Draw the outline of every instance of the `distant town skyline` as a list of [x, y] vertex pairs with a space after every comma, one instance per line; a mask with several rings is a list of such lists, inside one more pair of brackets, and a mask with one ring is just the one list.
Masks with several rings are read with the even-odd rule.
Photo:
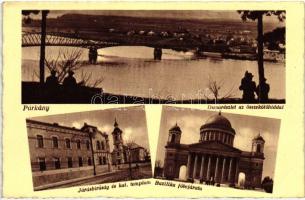
[[95, 126], [102, 132], [106, 132], [108, 134], [110, 143], [110, 150], [113, 151], [113, 143], [112, 132], [114, 128], [114, 122], [116, 118], [120, 128], [123, 132], [124, 143], [132, 141], [145, 148], [149, 150], [149, 144], [146, 123], [145, 111], [143, 106], [137, 106], [131, 107], [109, 109], [92, 111], [71, 113], [38, 117], [29, 118], [33, 120], [54, 124], [52, 123], [57, 123], [62, 126], [73, 127], [79, 129], [86, 123], [90, 125]]
[[[242, 21], [240, 15], [237, 11], [227, 11], [195, 10], [51, 10], [48, 15], [48, 18], [56, 18], [66, 14], [79, 14], [92, 15], [115, 16], [138, 17], [166, 18], [173, 19], [196, 19], [201, 20], [199, 19], [230, 20], [238, 20]], [[264, 18], [264, 23], [270, 23], [277, 24], [281, 26], [285, 25], [285, 22], [279, 22], [276, 16], [269, 16]], [[38, 15], [30, 15], [34, 18], [39, 18], [40, 14]]]

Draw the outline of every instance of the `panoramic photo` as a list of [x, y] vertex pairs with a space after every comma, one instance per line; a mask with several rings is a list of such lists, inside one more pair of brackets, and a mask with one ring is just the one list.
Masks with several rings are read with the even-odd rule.
[[34, 191], [77, 186], [110, 183], [120, 181], [125, 181], [152, 178], [152, 171], [150, 157], [149, 144], [144, 107], [136, 107], [93, 111], [45, 116], [30, 118], [26, 119], [33, 184]]
[[229, 187], [237, 189], [244, 189], [272, 193], [273, 189], [273, 181], [275, 170], [275, 166], [280, 125], [280, 119], [275, 119], [233, 114], [184, 108], [163, 106], [156, 159], [154, 173], [154, 178], [199, 184], [203, 184], [207, 186], [222, 187]]
[[252, 11], [246, 10], [234, 11], [180, 10], [22, 10], [22, 103], [70, 103], [121, 104], [130, 103], [139, 104], [194, 103], [198, 104], [211, 103], [285, 103], [285, 11]]

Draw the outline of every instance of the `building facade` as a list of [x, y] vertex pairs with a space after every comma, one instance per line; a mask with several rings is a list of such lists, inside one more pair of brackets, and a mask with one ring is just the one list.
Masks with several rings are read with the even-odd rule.
[[111, 171], [111, 158], [108, 135], [98, 130], [97, 127], [89, 125], [85, 123], [81, 129], [62, 126], [56, 123], [47, 123], [26, 119], [29, 145], [34, 191], [48, 186], [63, 181], [97, 175]]
[[[177, 124], [170, 129], [166, 146], [164, 166], [164, 176], [168, 179], [176, 179], [188, 181], [195, 181], [197, 180], [201, 182], [211, 181], [217, 184], [221, 184], [233, 186], [238, 184], [248, 188], [260, 188], [261, 186], [264, 157], [264, 146], [265, 142], [263, 138], [259, 135], [252, 140], [252, 148], [251, 152], [242, 151], [234, 147], [233, 148], [235, 134], [235, 130], [232, 127], [230, 121], [219, 113], [218, 115], [211, 116], [206, 122], [205, 124], [200, 127], [199, 142], [192, 144], [181, 144], [180, 141], [182, 133], [181, 129]], [[241, 182], [238, 177], [243, 177]]]
[[114, 147], [112, 153], [112, 158], [113, 164], [117, 165], [129, 163], [129, 162], [134, 163], [145, 162], [146, 160], [147, 154], [147, 150], [143, 147], [133, 142], [129, 142], [128, 144], [124, 144], [123, 135], [123, 131], [120, 129], [116, 119], [115, 120], [114, 125], [114, 129], [112, 133], [113, 139], [113, 143]]

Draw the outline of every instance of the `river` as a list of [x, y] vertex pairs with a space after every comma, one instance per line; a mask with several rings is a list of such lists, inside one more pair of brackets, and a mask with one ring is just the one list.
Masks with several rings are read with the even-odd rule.
[[[115, 94], [132, 95], [142, 97], [173, 98], [177, 100], [186, 99], [209, 98], [213, 98], [207, 88], [210, 81], [216, 81], [220, 87], [220, 98], [228, 93], [232, 98], [241, 98], [242, 92], [238, 89], [242, 78], [246, 70], [254, 74], [253, 80], [258, 84], [257, 61], [252, 61], [212, 58], [194, 59], [192, 52], [178, 52], [164, 48], [161, 61], [153, 61], [153, 49], [148, 47], [134, 47], [122, 46], [120, 47], [111, 47], [98, 50], [98, 64], [94, 65], [90, 64], [84, 64], [81, 69], [77, 70], [75, 73], [76, 80], [80, 80], [81, 74], [87, 73], [87, 75], [91, 74], [91, 81], [103, 78], [103, 82], [99, 85], [105, 92]], [[270, 87], [269, 98], [280, 99], [285, 99], [285, 67], [284, 63], [277, 63], [265, 62], [265, 76]], [[38, 77], [33, 74], [39, 72], [39, 47], [22, 48], [22, 81], [38, 81]], [[88, 57], [88, 50], [70, 47], [46, 47], [46, 56], [47, 60], [55, 60], [60, 51], [68, 53], [74, 51], [83, 51], [80, 60], [87, 61]], [[49, 73], [46, 69], [46, 77]]]

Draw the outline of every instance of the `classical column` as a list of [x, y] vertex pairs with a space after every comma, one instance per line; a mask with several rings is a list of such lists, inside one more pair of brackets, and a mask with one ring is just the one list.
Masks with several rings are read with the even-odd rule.
[[226, 158], [223, 158], [223, 162], [222, 169], [221, 179], [220, 183], [224, 182], [223, 181], [225, 169]]
[[211, 156], [209, 156], [207, 169], [207, 173], [206, 180], [209, 180], [210, 176], [210, 170], [211, 160]]
[[186, 174], [186, 179], [190, 178], [189, 177], [190, 170], [191, 160], [191, 155], [189, 152], [188, 157], [187, 165]]
[[200, 181], [203, 177], [204, 165], [204, 160], [205, 158], [203, 154], [202, 157], [201, 161], [200, 174]]
[[218, 176], [217, 178], [218, 171], [219, 157], [217, 156], [216, 160], [216, 164], [214, 176], [214, 181], [217, 182], [217, 180]]
[[193, 176], [192, 176], [194, 180], [196, 178], [196, 174], [197, 164], [198, 156], [196, 153], [195, 155], [194, 167], [193, 172]]
[[239, 161], [237, 157], [236, 160], [236, 167], [235, 176], [234, 183], [238, 180], [238, 176], [239, 166]]
[[231, 180], [232, 166], [232, 162], [233, 158], [230, 158], [229, 168], [228, 179], [229, 183]]

